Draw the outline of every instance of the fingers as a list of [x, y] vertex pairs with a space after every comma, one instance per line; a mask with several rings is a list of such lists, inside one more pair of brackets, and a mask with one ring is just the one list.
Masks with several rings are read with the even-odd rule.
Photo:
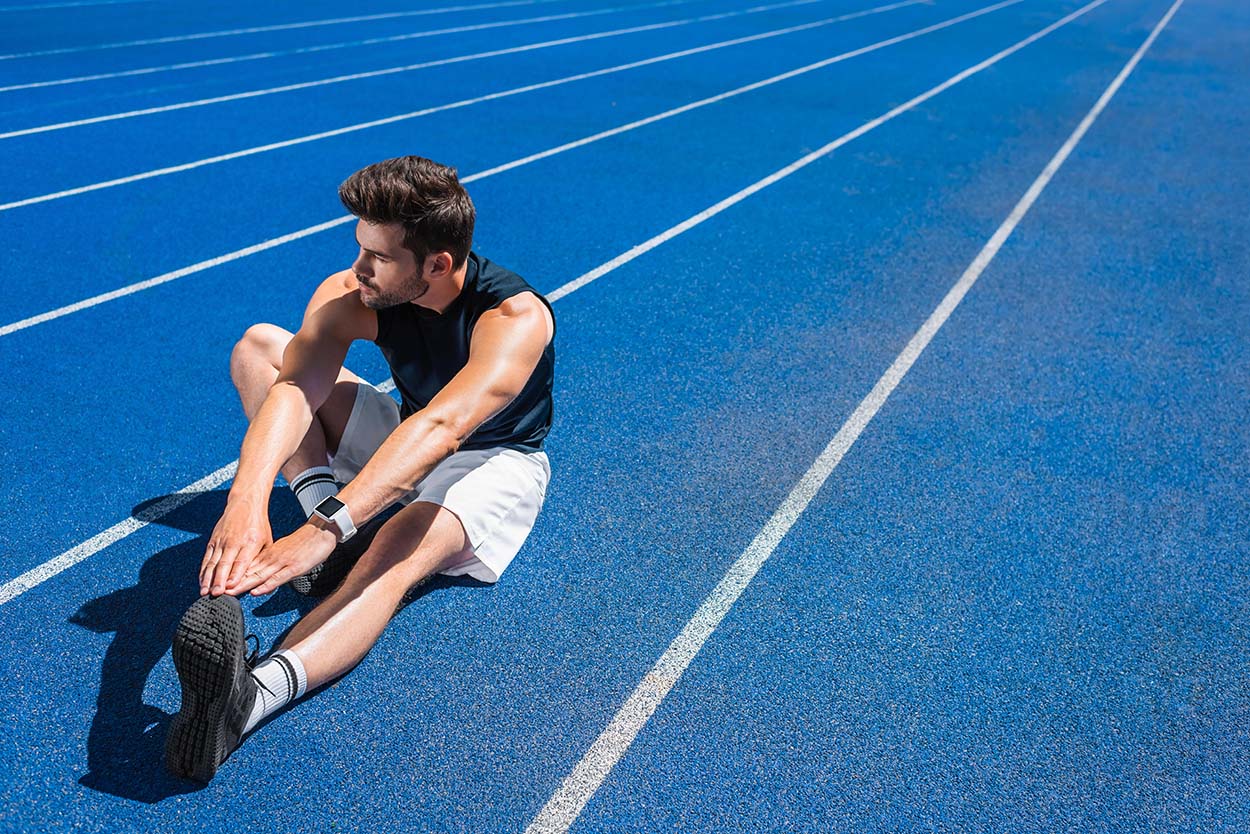
[[221, 569], [222, 561], [226, 561], [229, 551], [224, 544], [218, 541], [211, 543], [204, 556], [204, 563], [200, 567], [200, 596], [210, 593], [221, 594], [220, 590], [214, 590], [214, 578]]
[[212, 595], [220, 595], [224, 593], [226, 580], [232, 567], [239, 556], [241, 549], [237, 546], [228, 546], [215, 566], [210, 584]]
[[225, 593], [237, 578], [242, 575], [260, 548], [254, 546], [233, 547], [217, 544], [211, 544], [201, 569], [199, 580], [201, 595], [212, 594], [216, 596]]
[[267, 545], [258, 548], [254, 556], [240, 563], [236, 563], [237, 570], [231, 572], [230, 580], [226, 587], [229, 593], [233, 595], [238, 595], [254, 587], [261, 582], [276, 568], [273, 546]]
[[210, 542], [207, 548], [198, 577], [201, 597], [210, 591], [213, 572], [220, 557], [221, 553], [216, 542]]
[[237, 595], [256, 588], [260, 585], [265, 584], [276, 571], [278, 566], [266, 563], [263, 557], [253, 562], [249, 570], [240, 577], [239, 581], [228, 587], [231, 593]]
[[250, 590], [254, 596], [271, 593], [290, 579], [325, 559], [333, 548], [325, 542], [311, 543], [297, 533], [276, 542], [248, 543], [236, 548], [218, 547], [220, 555], [211, 571], [212, 580], [204, 580], [214, 595], [226, 593], [236, 596]]
[[237, 581], [227, 586], [227, 590], [229, 594], [236, 596], [240, 595], [254, 587], [261, 580], [254, 565], [253, 568], [246, 573]]
[[263, 548], [239, 581], [228, 589], [233, 594], [240, 594], [249, 590], [255, 596], [271, 593], [285, 583], [292, 577], [301, 573], [306, 569], [294, 556], [295, 551], [288, 544], [276, 543]]
[[198, 577], [201, 595], [210, 594], [221, 595], [241, 578], [261, 550], [272, 542], [271, 530], [267, 518], [254, 512], [247, 505], [240, 508], [229, 505], [212, 533]]
[[265, 595], [272, 592], [285, 583], [295, 574], [295, 569], [290, 565], [280, 567], [279, 569], [268, 573], [259, 584], [250, 591], [253, 596]]
[[255, 562], [265, 547], [258, 541], [252, 540], [243, 542], [236, 547], [227, 549], [225, 554], [217, 564], [215, 572], [212, 593], [219, 595], [228, 591], [236, 580], [243, 575], [249, 566]]
[[255, 553], [246, 558], [236, 558], [224, 585], [228, 593], [236, 590], [235, 586], [241, 581], [249, 567], [255, 562]]

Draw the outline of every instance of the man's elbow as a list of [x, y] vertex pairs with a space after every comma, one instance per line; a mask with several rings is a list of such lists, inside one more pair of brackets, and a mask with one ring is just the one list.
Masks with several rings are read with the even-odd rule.
[[422, 421], [422, 434], [449, 450], [448, 454], [454, 453], [484, 424], [508, 406], [516, 395], [515, 391], [500, 389], [490, 389], [479, 401], [477, 408], [465, 407], [460, 409], [451, 401], [431, 403], [427, 408], [414, 414], [413, 419]]
[[430, 446], [441, 460], [456, 452], [472, 433], [473, 427], [466, 426], [463, 420], [457, 420], [449, 415], [442, 415], [428, 411], [422, 411], [414, 415], [421, 430], [422, 442]]

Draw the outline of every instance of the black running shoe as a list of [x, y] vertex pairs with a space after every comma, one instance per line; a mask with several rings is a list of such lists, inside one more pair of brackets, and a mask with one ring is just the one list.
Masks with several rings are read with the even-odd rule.
[[394, 514], [389, 513], [376, 516], [365, 524], [347, 541], [339, 544], [326, 560], [306, 573], [289, 580], [287, 584], [299, 594], [314, 597], [326, 597], [337, 588], [356, 564], [372, 542], [381, 526]]
[[244, 635], [244, 620], [241, 605], [234, 596], [201, 597], [185, 612], [173, 637], [173, 659], [181, 685], [181, 709], [171, 722], [166, 741], [166, 766], [175, 775], [207, 784], [238, 744], [257, 697], [258, 684], [250, 673], [258, 655], [259, 645], [246, 657], [247, 639], [256, 639], [254, 635]]

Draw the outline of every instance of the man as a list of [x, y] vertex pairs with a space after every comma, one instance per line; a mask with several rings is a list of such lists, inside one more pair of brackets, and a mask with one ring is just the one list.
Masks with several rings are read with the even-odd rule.
[[[549, 303], [521, 278], [470, 251], [475, 209], [452, 168], [411, 156], [379, 162], [353, 174], [339, 187], [340, 198], [355, 217], [359, 254], [350, 269], [331, 275], [314, 291], [297, 334], [264, 323], [249, 328], [231, 355], [231, 374], [250, 422], [224, 513], [210, 537], [199, 576], [201, 597], [186, 611], [173, 638], [173, 655], [182, 688], [182, 707], [171, 723], [166, 745], [166, 766], [175, 774], [207, 783], [245, 734], [282, 706], [353, 668], [368, 653], [409, 589], [435, 572], [496, 582], [529, 533], [545, 496], [551, 468], [541, 445], [551, 425], [554, 320]], [[330, 595], [293, 627], [276, 652], [259, 664], [247, 652], [239, 593], [267, 594], [288, 581], [299, 592]], [[341, 366], [352, 341], [375, 341], [390, 366], [403, 406]], [[267, 518], [269, 491], [281, 471], [310, 520], [284, 538], [273, 541]], [[395, 504], [403, 507], [389, 517], [378, 514]]]

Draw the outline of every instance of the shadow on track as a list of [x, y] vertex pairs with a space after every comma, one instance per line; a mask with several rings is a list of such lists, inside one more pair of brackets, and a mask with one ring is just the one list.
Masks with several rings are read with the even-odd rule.
[[[172, 715], [143, 702], [143, 692], [152, 670], [170, 649], [172, 636], [183, 613], [199, 597], [197, 575], [211, 531], [224, 510], [228, 491], [223, 489], [203, 494], [152, 522], [196, 534], [196, 538], [160, 551], [143, 562], [137, 583], [86, 602], [69, 618], [69, 622], [97, 633], [115, 633], [104, 655], [95, 712], [87, 741], [87, 773], [78, 780], [84, 787], [118, 797], [148, 803], [199, 790], [199, 786], [166, 773], [163, 763], [165, 738]], [[251, 612], [258, 617], [270, 617], [296, 610], [301, 618], [320, 602], [282, 587]], [[276, 491], [270, 509], [270, 522], [277, 537], [304, 521], [298, 504], [288, 490]], [[471, 578], [438, 576], [412, 589], [400, 605], [400, 610], [429, 593], [447, 587], [490, 587]], [[136, 505], [131, 515], [143, 519], [144, 510], [167, 497], [161, 496]], [[333, 680], [306, 695], [300, 702], [333, 684]], [[260, 724], [257, 729], [287, 711], [283, 709]], [[277, 646], [290, 628], [273, 641]]]
[[[157, 521], [162, 524], [202, 535], [154, 554], [142, 564], [137, 583], [84, 603], [68, 621], [97, 633], [115, 632], [103, 659], [96, 710], [87, 739], [87, 773], [78, 780], [86, 788], [149, 804], [194, 789], [191, 784], [170, 776], [163, 768], [163, 746], [170, 715], [143, 702], [144, 687], [153, 668], [170, 649], [171, 636], [183, 612], [198, 597], [197, 572], [207, 544], [207, 537], [225, 505], [225, 490], [204, 494]], [[132, 514], [142, 519], [142, 511], [160, 498], [136, 506]]]

